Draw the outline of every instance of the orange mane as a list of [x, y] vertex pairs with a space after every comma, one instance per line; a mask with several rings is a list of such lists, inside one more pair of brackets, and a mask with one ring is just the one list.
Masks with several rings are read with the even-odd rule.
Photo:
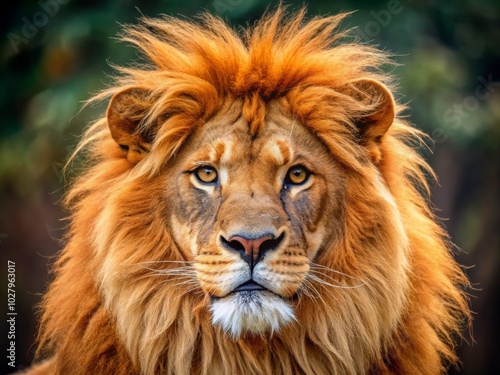
[[[323, 373], [322, 363], [337, 363], [339, 370], [331, 369], [331, 373], [357, 373], [361, 362], [373, 373], [438, 373], [457, 361], [454, 351], [454, 339], [469, 318], [467, 301], [461, 289], [468, 282], [451, 255], [448, 239], [429, 208], [426, 175], [433, 172], [412, 146], [423, 135], [397, 116], [405, 108], [396, 104], [396, 117], [379, 148], [360, 141], [355, 119], [374, 110], [378, 104], [357, 96], [353, 84], [360, 79], [373, 79], [391, 87], [391, 78], [380, 70], [388, 61], [383, 53], [359, 43], [339, 43], [346, 33], [336, 31], [344, 15], [305, 20], [305, 11], [289, 17], [279, 8], [240, 36], [219, 19], [206, 14], [199, 23], [167, 17], [160, 19], [143, 19], [141, 25], [127, 27], [123, 39], [137, 47], [150, 62], [126, 68], [120, 67], [116, 84], [91, 100], [103, 100], [125, 89], [138, 88], [148, 91], [147, 105], [138, 101], [133, 107], [145, 109], [140, 124], [142, 130], [154, 132], [155, 140], [150, 151], [154, 158], [145, 158], [133, 169], [111, 137], [106, 118], [99, 119], [86, 132], [77, 151], [85, 151], [91, 166], [73, 184], [65, 200], [71, 221], [66, 245], [54, 268], [54, 278], [42, 306], [39, 358], [52, 358], [55, 374], [222, 373], [266, 374], [298, 371], [288, 358], [292, 355], [305, 373]], [[130, 273], [130, 306], [124, 306], [130, 313], [130, 331], [137, 334], [127, 338], [119, 337], [113, 316], [104, 303], [99, 288], [106, 264], [102, 248], [122, 239], [120, 229], [123, 223], [113, 212], [103, 213], [111, 191], [122, 188], [133, 179], [156, 186], [155, 178], [173, 157], [193, 131], [205, 123], [230, 101], [236, 98], [243, 100], [243, 115], [255, 135], [264, 122], [267, 102], [284, 97], [291, 114], [321, 139], [355, 182], [346, 193], [354, 203], [345, 214], [346, 233], [330, 267], [372, 277], [392, 271], [372, 254], [359, 252], [363, 247], [359, 215], [377, 216], [367, 204], [370, 192], [359, 186], [366, 174], [367, 147], [396, 203], [409, 243], [407, 259], [408, 286], [404, 301], [404, 314], [381, 348], [374, 344], [364, 359], [352, 346], [358, 337], [350, 337], [348, 322], [332, 328], [326, 317], [349, 316], [348, 309], [374, 310], [358, 291], [343, 291], [324, 296], [325, 304], [320, 312], [314, 301], [301, 301], [303, 324], [299, 331], [287, 330], [279, 337], [232, 341], [211, 327], [203, 307], [206, 301], [172, 284], [170, 292], [155, 300], [159, 287], [151, 279], [137, 280], [143, 275], [138, 270]], [[140, 238], [134, 243], [125, 243], [119, 256], [112, 260], [127, 266], [150, 260], [181, 259], [160, 219], [154, 216], [148, 224], [136, 220], [136, 228], [148, 226], [150, 245]], [[359, 331], [364, 340], [380, 340], [375, 336], [377, 320], [350, 323], [365, 327]], [[97, 227], [96, 217], [104, 215], [118, 225], [112, 237]], [[157, 331], [140, 325], [143, 314], [146, 320], [158, 315]], [[380, 290], [380, 304], [390, 315], [391, 303]], [[338, 346], [333, 346], [330, 334], [338, 335]], [[169, 313], [161, 309], [167, 300], [169, 304]], [[114, 202], [129, 207], [135, 202]], [[359, 260], [365, 255], [371, 264]]]

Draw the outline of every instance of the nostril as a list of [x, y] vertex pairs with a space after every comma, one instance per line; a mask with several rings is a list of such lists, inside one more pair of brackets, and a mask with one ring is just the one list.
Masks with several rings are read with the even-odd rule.
[[222, 237], [222, 241], [229, 247], [234, 250], [239, 251], [245, 251], [245, 247], [242, 243], [238, 241], [233, 239], [234, 240], [229, 241]]
[[259, 252], [262, 257], [267, 251], [268, 251], [277, 249], [284, 238], [284, 232], [277, 238], [273, 239], [269, 239], [261, 243], [259, 248]]
[[229, 249], [235, 251], [239, 252], [244, 253], [247, 251], [244, 244], [243, 243], [239, 241], [234, 239], [234, 237], [231, 238], [231, 240], [227, 240], [224, 236], [221, 236], [221, 241], [224, 246]]

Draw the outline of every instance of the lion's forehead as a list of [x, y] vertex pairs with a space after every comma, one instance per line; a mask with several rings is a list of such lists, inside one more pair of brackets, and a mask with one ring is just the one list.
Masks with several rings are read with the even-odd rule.
[[212, 162], [222, 169], [228, 169], [243, 168], [251, 164], [250, 161], [255, 162], [252, 164], [267, 164], [271, 166], [280, 166], [289, 164], [297, 153], [297, 145], [293, 143], [290, 139], [281, 134], [276, 134], [253, 142], [238, 134], [235, 134], [215, 140], [212, 144], [205, 146], [205, 153], [200, 153], [199, 157]]
[[292, 118], [274, 112], [273, 116], [269, 116], [258, 133], [253, 135], [250, 132], [250, 126], [241, 117], [233, 122], [225, 122], [225, 118], [215, 119], [198, 129], [194, 137], [195, 141], [191, 147], [190, 158], [193, 162], [206, 161], [212, 163], [221, 169], [221, 179], [224, 180], [225, 175], [232, 172], [244, 170], [253, 166], [258, 166], [258, 170], [273, 169], [288, 165], [299, 159], [303, 160], [309, 158], [314, 162], [314, 157], [325, 152], [325, 146], [316, 138], [301, 124]]

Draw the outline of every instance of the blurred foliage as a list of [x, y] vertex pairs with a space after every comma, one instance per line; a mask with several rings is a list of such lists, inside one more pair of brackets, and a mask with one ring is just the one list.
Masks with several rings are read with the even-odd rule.
[[[477, 342], [495, 343], [491, 328], [486, 318], [499, 311], [498, 298], [487, 299], [497, 294], [500, 287], [498, 272], [498, 164], [500, 150], [500, 1], [494, 0], [436, 1], [389, 0], [365, 2], [354, 0], [323, 1], [311, 0], [308, 4], [309, 16], [333, 14], [343, 11], [356, 11], [343, 23], [343, 29], [351, 28], [355, 37], [389, 52], [399, 65], [391, 69], [399, 81], [398, 99], [409, 104], [408, 115], [415, 124], [429, 134], [435, 142], [429, 146], [436, 153], [427, 155], [443, 181], [443, 188], [436, 190], [435, 202], [452, 221], [446, 223], [454, 240], [475, 258], [466, 260], [466, 264], [478, 264], [477, 270], [470, 270], [471, 277], [481, 281], [486, 299], [481, 299], [475, 305], [480, 314], [476, 324]], [[141, 15], [154, 16], [161, 14], [192, 17], [205, 10], [218, 14], [236, 26], [251, 24], [262, 15], [268, 5], [275, 6], [278, 1], [250, 0], [156, 0], [145, 3], [126, 1], [39, 0], [9, 4], [11, 9], [1, 25], [3, 38], [0, 46], [1, 78], [0, 104], [3, 116], [0, 132], [0, 232], [10, 234], [0, 247], [12, 242], [7, 253], [30, 258], [34, 247], [41, 254], [53, 254], [57, 247], [53, 239], [61, 236], [46, 233], [62, 215], [55, 204], [63, 190], [62, 166], [86, 125], [104, 113], [105, 104], [80, 110], [85, 100], [110, 83], [113, 71], [109, 64], [126, 64], [139, 58], [133, 48], [117, 41], [116, 37], [123, 23], [135, 23]], [[498, 347], [481, 346], [482, 354], [464, 348], [465, 373], [500, 373], [500, 365], [494, 354]], [[43, 283], [34, 276], [33, 287], [36, 291], [43, 288]], [[292, 9], [300, 7], [302, 2], [288, 1]], [[26, 263], [27, 273], [46, 272], [29, 268]], [[44, 233], [37, 233], [33, 228], [37, 224]], [[27, 300], [25, 309], [29, 311], [32, 301]]]

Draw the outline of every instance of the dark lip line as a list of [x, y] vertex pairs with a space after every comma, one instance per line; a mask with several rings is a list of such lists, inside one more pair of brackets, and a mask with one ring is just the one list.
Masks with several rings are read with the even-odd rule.
[[[221, 297], [213, 296], [215, 295], [210, 295], [210, 299], [217, 299], [224, 298], [232, 294], [240, 293], [245, 292], [249, 293], [258, 292], [268, 292], [276, 295], [284, 300], [293, 301], [297, 301], [300, 297], [301, 293], [300, 289], [291, 296], [289, 297], [285, 297], [281, 295], [276, 293], [269, 289], [259, 284], [252, 279], [250, 279], [243, 283], [233, 290], [226, 295]], [[243, 289], [239, 291], [240, 287], [248, 285], [249, 284], [254, 284], [250, 286], [255, 286], [255, 289]]]
[[251, 291], [264, 291], [268, 290], [268, 289], [259, 284], [252, 279], [250, 279], [237, 287], [231, 292]]

